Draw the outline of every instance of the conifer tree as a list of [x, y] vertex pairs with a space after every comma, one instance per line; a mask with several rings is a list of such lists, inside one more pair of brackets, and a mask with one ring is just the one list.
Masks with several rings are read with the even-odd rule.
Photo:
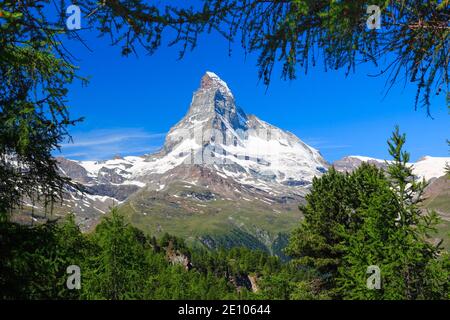
[[119, 300], [126, 299], [134, 299], [142, 297], [146, 266], [146, 259], [144, 247], [137, 237], [134, 228], [126, 224], [123, 217], [118, 213], [116, 208], [113, 208], [110, 217], [106, 217], [104, 221], [97, 226], [93, 239], [96, 245], [96, 248], [92, 257], [85, 262], [84, 267], [84, 282], [82, 295], [86, 298]]
[[[343, 253], [341, 245], [346, 235], [355, 232], [360, 226], [363, 220], [361, 208], [365, 206], [369, 198], [377, 191], [378, 185], [384, 178], [383, 173], [372, 165], [364, 163], [351, 174], [338, 172], [333, 168], [319, 178], [314, 178], [311, 191], [306, 197], [306, 205], [300, 208], [304, 216], [299, 228], [293, 231], [286, 252], [292, 257], [297, 264], [315, 269], [319, 272], [319, 278], [314, 282], [314, 286], [320, 286], [320, 290], [334, 290], [337, 271], [342, 262]], [[329, 296], [333, 296], [333, 292], [329, 292]]]
[[[397, 127], [388, 143], [389, 151], [393, 159], [388, 165], [386, 173], [372, 165], [364, 164], [350, 174], [339, 173], [332, 169], [321, 177], [314, 179], [311, 193], [306, 197], [307, 205], [301, 208], [305, 216], [299, 227], [292, 233], [287, 251], [299, 266], [313, 269], [318, 272], [315, 281], [300, 281], [295, 286], [291, 297], [317, 297], [319, 292], [322, 297], [357, 299], [431, 299], [447, 297], [449, 292], [449, 283], [448, 254], [443, 253], [440, 243], [433, 244], [430, 235], [435, 232], [435, 227], [439, 220], [435, 212], [425, 212], [421, 206], [422, 196], [426, 183], [415, 177], [409, 164], [409, 154], [403, 150], [405, 138]], [[369, 266], [378, 266], [381, 271], [382, 286], [380, 290], [370, 290], [367, 286], [367, 271]]]
[[[447, 297], [449, 292], [450, 275], [448, 267], [448, 256], [441, 250], [440, 243], [432, 244], [430, 235], [439, 220], [435, 212], [426, 212], [420, 206], [423, 190], [426, 185], [424, 181], [418, 181], [412, 171], [412, 166], [408, 164], [409, 155], [403, 148], [405, 141], [405, 135], [400, 134], [397, 126], [388, 142], [389, 152], [394, 160], [388, 164], [387, 175], [388, 184], [381, 184], [374, 196], [368, 199], [367, 206], [361, 208], [364, 221], [354, 233], [343, 233], [345, 239], [341, 244], [343, 255], [343, 262], [338, 270], [337, 285], [338, 290], [343, 298], [358, 299], [441, 299]], [[367, 268], [373, 265], [377, 266], [381, 272], [381, 288], [370, 290], [367, 286]]]

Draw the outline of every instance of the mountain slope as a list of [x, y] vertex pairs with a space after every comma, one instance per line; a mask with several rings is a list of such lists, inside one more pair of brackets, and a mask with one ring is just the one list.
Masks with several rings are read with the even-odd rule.
[[[327, 170], [328, 165], [317, 150], [307, 145], [293, 134], [275, 127], [253, 115], [247, 115], [243, 109], [236, 105], [235, 98], [227, 84], [212, 72], [206, 72], [194, 94], [186, 115], [170, 129], [160, 151], [150, 155], [120, 157], [103, 161], [76, 161], [58, 157], [61, 172], [79, 183], [82, 191], [73, 189], [69, 190], [63, 203], [55, 207], [55, 216], [73, 212], [84, 230], [92, 229], [113, 204], [135, 225], [150, 234], [157, 235], [168, 232], [192, 241], [200, 241], [208, 247], [222, 245], [231, 246], [240, 244], [278, 254], [289, 233], [302, 217], [297, 205], [303, 203], [313, 178], [322, 174]], [[447, 158], [425, 157], [415, 164], [416, 174], [428, 178], [438, 176]], [[340, 171], [352, 171], [365, 160], [384, 168], [385, 161], [361, 156], [349, 156], [332, 164]], [[33, 207], [38, 212], [41, 208]]]
[[271, 253], [280, 233], [289, 232], [301, 217], [297, 207], [302, 201], [313, 178], [326, 170], [326, 162], [315, 149], [308, 146], [295, 136], [246, 113], [235, 104], [235, 99], [228, 86], [213, 73], [207, 72], [201, 80], [200, 88], [195, 92], [187, 114], [169, 131], [162, 149], [157, 154], [146, 156], [144, 160], [131, 168], [131, 179], [144, 181], [147, 185], [131, 196], [120, 208], [133, 223], [150, 233], [157, 234], [165, 231], [183, 236], [190, 240], [199, 239], [208, 246], [243, 243], [251, 247], [264, 247]]
[[186, 115], [169, 130], [163, 146], [159, 152], [138, 157], [127, 157], [101, 161], [75, 161], [62, 158], [58, 159], [62, 173], [69, 176], [81, 185], [84, 193], [71, 189], [62, 206], [56, 208], [57, 215], [69, 211], [75, 212], [78, 222], [86, 229], [91, 229], [111, 205], [119, 205], [119, 210], [125, 213], [131, 222], [149, 233], [156, 234], [166, 231], [195, 240], [201, 240], [208, 246], [227, 243], [231, 245], [244, 242], [249, 246], [264, 248], [271, 252], [273, 243], [278, 248], [285, 237], [278, 234], [289, 232], [301, 217], [298, 206], [303, 201], [314, 176], [320, 176], [326, 169], [328, 165], [317, 150], [307, 145], [294, 135], [275, 127], [253, 115], [247, 115], [244, 110], [236, 105], [235, 98], [227, 84], [212, 72], [207, 72], [201, 79], [199, 88], [195, 91]]

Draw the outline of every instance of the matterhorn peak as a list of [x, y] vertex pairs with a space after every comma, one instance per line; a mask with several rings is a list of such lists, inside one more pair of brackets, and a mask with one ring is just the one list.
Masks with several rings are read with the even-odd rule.
[[[236, 103], [227, 84], [212, 72], [206, 72], [200, 82], [200, 86], [194, 93], [187, 113], [176, 125], [171, 128], [160, 151], [140, 157], [124, 157], [100, 162], [90, 161], [76, 163], [60, 161], [63, 172], [70, 174], [88, 187], [90, 193], [89, 205], [103, 203], [101, 207], [94, 207], [95, 211], [105, 212], [109, 206], [118, 201], [135, 201], [139, 208], [145, 208], [151, 212], [152, 208], [167, 208], [168, 212], [187, 212], [207, 217], [209, 213], [215, 214], [224, 208], [222, 204], [242, 199], [244, 204], [253, 201], [258, 205], [252, 211], [267, 207], [279, 216], [279, 212], [275, 208], [289, 208], [305, 196], [314, 176], [319, 176], [326, 171], [327, 164], [318, 151], [308, 146], [293, 134], [276, 127], [254, 116], [248, 116]], [[205, 210], [199, 201], [206, 201], [213, 203], [218, 200], [218, 209]], [[80, 206], [81, 214], [85, 214], [84, 200], [76, 200], [75, 204]], [[247, 206], [242, 205], [242, 210], [246, 210]]]
[[295, 136], [260, 120], [255, 116], [247, 117], [246, 113], [237, 105], [226, 83], [213, 72], [206, 72], [202, 78], [200, 87], [194, 94], [187, 114], [168, 133], [163, 150], [163, 154], [186, 164], [203, 164], [214, 168], [226, 175], [228, 170], [232, 170], [236, 176], [241, 175], [243, 180], [254, 179], [258, 180], [262, 179], [269, 183], [285, 186], [302, 186], [311, 181], [313, 176], [322, 174], [326, 163], [318, 151], [308, 146]]
[[[245, 114], [240, 108], [236, 106], [234, 97], [225, 81], [224, 81], [215, 73], [207, 71], [200, 80], [200, 88], [194, 92], [190, 107], [186, 115], [178, 124], [175, 128], [191, 128], [200, 125], [204, 127], [212, 126], [221, 127], [230, 126], [234, 128], [238, 127], [243, 128], [247, 120]], [[223, 126], [219, 124], [224, 122]]]
[[221, 92], [232, 97], [233, 97], [233, 95], [226, 82], [221, 79], [216, 73], [210, 71], [206, 71], [206, 72], [201, 79], [200, 88], [200, 90], [204, 90], [217, 89], [221, 90]]
[[203, 142], [209, 141], [211, 137], [212, 131], [218, 132], [222, 132], [224, 136], [237, 136], [236, 130], [244, 131], [248, 129], [247, 124], [248, 119], [244, 111], [235, 105], [235, 100], [227, 84], [215, 73], [208, 71], [201, 78], [199, 90], [195, 91], [188, 111], [184, 117], [170, 130], [165, 141], [164, 150], [171, 150], [183, 140], [187, 132], [195, 131], [204, 133], [196, 143], [204, 144]]

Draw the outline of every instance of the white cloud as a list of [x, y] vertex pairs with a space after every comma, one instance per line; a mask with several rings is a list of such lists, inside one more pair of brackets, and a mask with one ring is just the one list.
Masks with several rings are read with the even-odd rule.
[[165, 133], [154, 133], [138, 128], [117, 128], [113, 129], [106, 129], [94, 130], [87, 132], [81, 132], [72, 134], [72, 140], [61, 145], [61, 154], [55, 154], [56, 156], [60, 155], [69, 158], [81, 160], [98, 160], [109, 159], [117, 155], [125, 156], [130, 155], [141, 155], [153, 152], [157, 150], [161, 147]]

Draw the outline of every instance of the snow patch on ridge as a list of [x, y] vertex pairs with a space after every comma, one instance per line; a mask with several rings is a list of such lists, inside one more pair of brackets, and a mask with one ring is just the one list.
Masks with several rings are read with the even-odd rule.
[[[426, 156], [419, 159], [416, 163], [411, 162], [407, 164], [412, 165], [413, 172], [417, 177], [422, 178], [429, 180], [433, 178], [437, 178], [445, 175], [445, 168], [448, 163], [450, 166], [450, 157], [438, 157]], [[349, 156], [346, 158], [352, 158], [357, 159], [364, 162], [373, 161], [380, 163], [389, 163], [393, 160], [385, 160], [364, 156]]]

